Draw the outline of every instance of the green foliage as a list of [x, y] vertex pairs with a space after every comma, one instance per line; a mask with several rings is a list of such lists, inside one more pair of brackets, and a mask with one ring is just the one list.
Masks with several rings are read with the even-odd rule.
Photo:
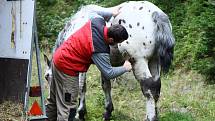
[[215, 63], [214, 65], [215, 59], [215, 8], [214, 4], [210, 1], [200, 0], [170, 0], [172, 1], [166, 0], [162, 1], [156, 0], [150, 0], [157, 5], [165, 12], [169, 15], [171, 22], [173, 26], [173, 30], [176, 40], [174, 67], [179, 67], [179, 68], [183, 67], [187, 69], [192, 69], [196, 70], [207, 77], [207, 82], [214, 82], [215, 78], [215, 71], [213, 71], [215, 68]]
[[40, 43], [40, 47], [44, 49], [48, 49], [51, 50], [54, 45], [56, 39], [58, 34], [62, 29], [72, 14], [73, 15], [81, 6], [89, 4], [99, 4], [103, 6], [110, 6], [118, 4], [121, 2], [123, 2], [123, 0], [115, 1], [117, 0], [110, 0], [112, 1], [106, 0], [61, 0], [48, 0], [44, 1], [42, 0], [38, 0], [37, 3], [37, 20], [39, 35]]
[[[65, 2], [53, 0], [46, 1], [46, 2], [38, 0], [37, 3], [37, 20], [39, 35], [40, 42], [40, 46], [45, 49], [53, 47], [54, 43], [59, 31], [61, 30], [64, 24], [67, 19], [67, 17], [71, 15], [73, 11], [72, 11], [71, 7], [68, 6], [70, 5], [65, 3]], [[53, 2], [50, 2], [51, 1]]]
[[[173, 25], [176, 38], [175, 59], [175, 66], [180, 67], [185, 67], [188, 69], [193, 69], [197, 70], [201, 73], [206, 75], [208, 78], [208, 82], [215, 79], [214, 74], [214, 64], [215, 58], [214, 60], [215, 52], [214, 54], [215, 36], [215, 9], [213, 5], [203, 0], [191, 0], [184, 3], [183, 3], [185, 11], [184, 10], [185, 14], [184, 19], [180, 22], [179, 26]], [[177, 18], [173, 18], [173, 21], [178, 18], [176, 17]]]

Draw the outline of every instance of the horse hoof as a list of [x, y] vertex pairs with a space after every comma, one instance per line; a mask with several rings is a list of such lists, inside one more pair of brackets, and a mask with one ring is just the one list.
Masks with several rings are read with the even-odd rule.
[[158, 121], [160, 120], [156, 117], [155, 117], [150, 120], [147, 116], [147, 119], [146, 117], [144, 121]]
[[85, 110], [81, 110], [77, 113], [79, 114], [79, 118], [81, 121], [85, 121], [85, 114], [87, 114], [87, 111]]
[[103, 115], [104, 121], [110, 121], [111, 113], [107, 112], [106, 111]]

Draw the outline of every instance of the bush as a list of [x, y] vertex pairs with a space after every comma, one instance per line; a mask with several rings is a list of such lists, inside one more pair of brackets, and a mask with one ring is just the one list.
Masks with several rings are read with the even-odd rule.
[[171, 0], [173, 1], [166, 0], [162, 1], [156, 0], [150, 0], [154, 3], [160, 7], [163, 11], [169, 15], [171, 22], [173, 26], [173, 32], [175, 36], [176, 40], [175, 52], [174, 61], [174, 65], [173, 67], [177, 68], [181, 68], [192, 69], [196, 70], [200, 73], [205, 75], [207, 78], [207, 82], [214, 82], [215, 78], [215, 71], [213, 71], [215, 68], [215, 31], [215, 7], [213, 3], [209, 1], [201, 0]]
[[[214, 74], [215, 72], [213, 71], [215, 68], [214, 64], [215, 60], [214, 59], [215, 55], [214, 51], [215, 39], [215, 9], [213, 5], [203, 0], [191, 0], [184, 3], [185, 13], [184, 19], [180, 22], [179, 26], [174, 26], [176, 38], [175, 59], [175, 63], [173, 64], [177, 67], [184, 67], [188, 69], [194, 69], [207, 76], [208, 82], [212, 82], [215, 78]], [[174, 22], [177, 17], [172, 19]]]

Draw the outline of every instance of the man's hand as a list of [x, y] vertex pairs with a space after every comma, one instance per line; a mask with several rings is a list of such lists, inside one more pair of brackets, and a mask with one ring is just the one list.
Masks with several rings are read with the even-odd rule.
[[130, 62], [129, 62], [127, 59], [123, 65], [124, 69], [125, 67], [127, 71], [131, 71], [132, 67]]
[[117, 6], [117, 8], [116, 6], [112, 12], [113, 17], [116, 17], [120, 12], [121, 7], [119, 6]]

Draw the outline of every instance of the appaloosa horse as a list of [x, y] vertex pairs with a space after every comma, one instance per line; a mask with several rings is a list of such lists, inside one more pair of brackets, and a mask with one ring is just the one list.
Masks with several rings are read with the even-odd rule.
[[[109, 8], [105, 8], [95, 5], [89, 5], [82, 7], [80, 11], [75, 14], [60, 33], [56, 42], [54, 50], [59, 47], [64, 40], [79, 28], [85, 23], [88, 17], [89, 13], [95, 10], [98, 11], [112, 11], [116, 7], [120, 7], [120, 14], [114, 18], [111, 19], [109, 23], [110, 25], [119, 24], [123, 25], [127, 30], [129, 34], [129, 38], [125, 41], [120, 44], [111, 47], [111, 64], [116, 65], [123, 64], [124, 60], [127, 59], [132, 63], [133, 73], [135, 77], [139, 83], [143, 94], [146, 98], [146, 121], [154, 121], [158, 120], [157, 106], [157, 102], [159, 98], [161, 85], [160, 74], [161, 71], [167, 72], [171, 64], [173, 58], [173, 54], [175, 42], [170, 21], [167, 15], [155, 5], [149, 2], [145, 1], [129, 1], [131, 2], [126, 2], [114, 7]], [[113, 109], [113, 105], [111, 97], [111, 84], [110, 80], [106, 80], [101, 74], [102, 82], [102, 87], [105, 94], [105, 107], [104, 120], [109, 120], [111, 116]], [[76, 117], [84, 120], [84, 115], [86, 111], [85, 99], [86, 85], [86, 73], [79, 73], [80, 99], [80, 104], [77, 113]], [[47, 72], [45, 77], [51, 77], [51, 71]]]

